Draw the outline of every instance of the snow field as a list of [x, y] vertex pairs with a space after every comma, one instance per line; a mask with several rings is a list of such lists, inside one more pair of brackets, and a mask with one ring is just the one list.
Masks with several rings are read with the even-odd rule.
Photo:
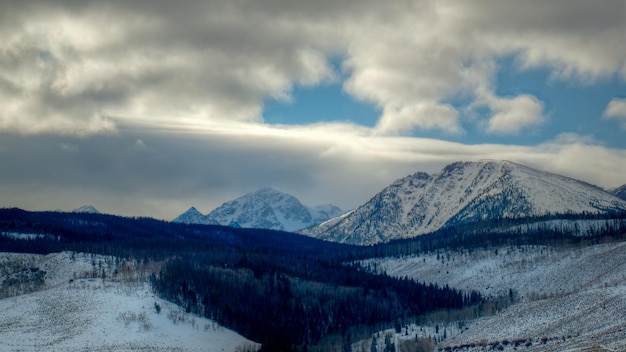
[[466, 291], [475, 290], [488, 297], [506, 297], [512, 289], [520, 299], [533, 299], [622, 283], [626, 282], [626, 242], [590, 246], [582, 248], [565, 248], [557, 249], [546, 246], [517, 246], [486, 250], [482, 249], [440, 252], [400, 258], [371, 259], [363, 262], [364, 266], [378, 272], [383, 272], [396, 277], [408, 277], [423, 282], [449, 286]]
[[515, 303], [495, 315], [465, 322], [466, 326], [456, 330], [454, 322], [440, 325], [447, 329], [447, 338], [436, 346], [439, 350], [456, 351], [489, 351], [493, 350], [516, 351], [564, 351], [595, 347], [618, 351], [626, 350], [626, 241], [576, 248], [553, 248], [545, 246], [519, 246], [485, 249], [440, 252], [411, 257], [364, 260], [363, 265], [373, 271], [384, 272], [397, 277], [409, 277], [428, 283], [435, 283], [465, 290], [476, 290], [489, 297], [507, 297], [511, 289], [515, 295]]
[[[46, 256], [0, 253], [0, 275], [6, 275], [8, 264], [14, 263], [13, 268], [36, 265], [47, 272], [46, 286], [40, 291], [0, 299], [0, 351], [133, 351], [137, 350], [160, 351], [235, 351], [246, 346], [257, 347], [254, 343], [210, 320], [186, 314], [182, 308], [154, 296], [147, 283], [140, 280], [112, 281], [108, 279], [85, 277], [93, 274], [94, 262], [98, 272], [103, 272], [98, 263], [105, 263], [109, 258], [64, 252]], [[120, 271], [124, 264], [113, 265], [113, 261], [108, 261], [112, 265], [102, 264], [109, 278], [116, 269]]]

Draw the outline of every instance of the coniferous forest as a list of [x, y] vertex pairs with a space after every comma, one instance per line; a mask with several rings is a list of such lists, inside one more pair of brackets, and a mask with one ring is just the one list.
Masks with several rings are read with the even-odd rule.
[[158, 261], [164, 263], [151, 277], [153, 288], [160, 296], [180, 305], [190, 312], [212, 319], [263, 345], [263, 350], [274, 351], [302, 350], [318, 345], [322, 339], [331, 335], [339, 336], [347, 346], [356, 330], [370, 334], [377, 329], [392, 327], [420, 314], [440, 309], [457, 309], [480, 302], [482, 298], [476, 293], [465, 293], [445, 287], [440, 287], [368, 273], [353, 261], [359, 257], [359, 248], [322, 241], [299, 235], [267, 230], [237, 229], [215, 226], [177, 224], [144, 218], [126, 218], [107, 215], [45, 212], [37, 213], [14, 209], [0, 210], [0, 232], [31, 234], [31, 240], [0, 236], [0, 251], [27, 252], [44, 254], [66, 250], [138, 258], [143, 261]]
[[[233, 228], [219, 226], [178, 224], [146, 218], [128, 218], [109, 215], [49, 212], [29, 212], [18, 209], [0, 209], [0, 251], [39, 253], [43, 254], [61, 251], [88, 252], [160, 263], [159, 270], [152, 273], [149, 280], [158, 295], [182, 306], [188, 312], [211, 318], [253, 340], [262, 343], [265, 351], [310, 351], [323, 349], [322, 344], [330, 337], [340, 340], [343, 346], [382, 329], [402, 326], [426, 313], [441, 310], [455, 310], [482, 303], [484, 299], [477, 292], [466, 292], [383, 275], [375, 275], [359, 265], [359, 260], [371, 257], [395, 256], [460, 247], [466, 248], [517, 244], [581, 244], [618, 239], [624, 236], [624, 214], [614, 214], [607, 218], [607, 225], [583, 237], [538, 227], [518, 233], [493, 233], [486, 229], [503, 225], [493, 224], [445, 230], [413, 239], [397, 241], [375, 246], [359, 247], [326, 242], [299, 235], [277, 231]], [[28, 234], [21, 237], [10, 234]]]

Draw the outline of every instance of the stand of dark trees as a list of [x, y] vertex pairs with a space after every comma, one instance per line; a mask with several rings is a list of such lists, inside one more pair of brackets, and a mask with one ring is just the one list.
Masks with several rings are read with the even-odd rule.
[[[412, 238], [396, 240], [381, 244], [359, 248], [352, 257], [363, 259], [368, 258], [398, 256], [432, 252], [440, 250], [454, 249], [467, 249], [525, 245], [574, 246], [586, 246], [606, 242], [626, 240], [626, 212], [613, 212], [604, 214], [551, 214], [537, 217], [505, 218], [446, 228], [427, 234]], [[568, 229], [563, 229], [549, 222], [555, 220], [579, 220], [598, 221], [603, 224], [597, 227], [593, 227], [583, 235], [576, 233]], [[529, 225], [526, 229], [523, 225]]]
[[169, 261], [159, 274], [152, 277], [153, 287], [165, 298], [183, 306], [189, 311], [218, 321], [250, 338], [263, 344], [263, 351], [284, 351], [299, 350], [318, 343], [322, 337], [332, 334], [346, 335], [350, 327], [361, 325], [369, 327], [371, 333], [384, 326], [392, 326], [393, 322], [439, 309], [458, 309], [481, 301], [480, 295], [474, 292], [465, 294], [456, 290], [418, 283], [407, 279], [396, 279], [383, 275], [374, 275], [361, 270], [359, 266], [339, 264], [310, 257], [289, 258], [285, 257], [270, 261], [262, 255], [246, 253], [237, 264], [224, 266], [215, 262], [212, 257], [199, 254]]

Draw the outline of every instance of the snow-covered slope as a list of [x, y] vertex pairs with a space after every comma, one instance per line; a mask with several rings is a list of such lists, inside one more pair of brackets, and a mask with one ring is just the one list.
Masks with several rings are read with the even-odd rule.
[[[603, 345], [622, 352], [626, 346], [626, 306], [626, 242], [620, 242], [576, 247], [516, 246], [482, 249], [443, 251], [398, 258], [381, 258], [364, 261], [363, 265], [373, 271], [386, 273], [392, 276], [413, 278], [423, 282], [444, 285], [463, 290], [477, 290], [487, 297], [508, 297], [512, 291], [515, 301], [510, 307], [500, 310], [496, 315], [483, 317], [473, 321], [447, 322], [447, 339], [437, 346], [441, 350], [448, 347], [456, 351], [514, 350], [543, 351], [579, 350], [596, 345]], [[521, 345], [515, 346], [512, 341], [520, 341]], [[464, 328], [460, 331], [456, 327], [462, 324]]]
[[610, 193], [616, 196], [621, 199], [626, 200], [626, 184], [622, 185], [622, 186], [609, 190], [609, 194]]
[[268, 188], [264, 188], [252, 193], [247, 194], [234, 200], [226, 202], [208, 214], [213, 217], [222, 225], [228, 225], [233, 221], [245, 228], [257, 228], [292, 231], [311, 225], [313, 220], [310, 212], [298, 199], [291, 195]]
[[205, 216], [193, 208], [176, 218], [174, 222], [197, 223], [207, 223], [202, 221], [209, 221], [226, 226], [249, 228], [257, 228], [288, 231], [293, 231], [318, 224], [343, 213], [338, 207], [331, 205], [324, 205], [312, 207], [305, 206], [294, 196], [268, 188], [264, 188], [255, 192], [249, 193], [234, 200], [228, 201]]
[[514, 246], [497, 248], [447, 251], [442, 251], [408, 257], [371, 259], [364, 262], [365, 266], [376, 272], [384, 272], [395, 277], [407, 277], [430, 283], [435, 283], [442, 286], [446, 285], [466, 291], [478, 291], [486, 297], [500, 297], [507, 296], [510, 289], [514, 290], [518, 298], [526, 299], [577, 292], [583, 289], [599, 288], [619, 282], [626, 284], [626, 241], [578, 248], [557, 248], [546, 246]]
[[399, 179], [376, 195], [365, 204], [339, 219], [330, 221], [301, 232], [321, 239], [347, 243], [365, 245], [388, 241], [392, 239], [413, 237], [446, 227], [499, 218], [510, 218], [529, 217], [550, 214], [565, 214], [596, 213], [626, 209], [626, 202], [595, 186], [566, 177], [537, 170], [518, 164], [506, 161], [481, 161], [477, 162], [459, 162], [448, 165], [438, 173], [431, 175], [421, 172]]
[[73, 210], [72, 212], [75, 213], [87, 213], [100, 214], [100, 213], [94, 206], [90, 205], [86, 205], [82, 206]]
[[185, 212], [180, 215], [173, 220], [172, 221], [174, 222], [188, 224], [194, 224], [215, 225], [219, 225], [219, 222], [209, 215], [204, 215], [199, 212], [195, 207], [191, 207]]
[[307, 207], [312, 216], [312, 220], [313, 224], [319, 224], [328, 220], [342, 215], [345, 212], [333, 204], [326, 204], [322, 205]]
[[0, 293], [0, 351], [231, 351], [244, 350], [243, 346], [258, 346], [234, 332], [218, 325], [212, 321], [185, 313], [185, 309], [154, 296], [138, 271], [133, 273], [132, 268], [136, 263], [119, 261], [112, 258], [88, 254], [64, 252], [47, 255], [0, 253], [0, 280], [3, 284]]

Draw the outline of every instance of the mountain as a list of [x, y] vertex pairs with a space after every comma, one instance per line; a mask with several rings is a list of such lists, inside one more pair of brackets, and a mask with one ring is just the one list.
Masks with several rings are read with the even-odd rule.
[[342, 213], [340, 209], [335, 206], [329, 205], [310, 207], [304, 206], [295, 196], [268, 188], [264, 188], [255, 192], [249, 193], [232, 201], [228, 201], [208, 214], [216, 219], [221, 225], [237, 224], [243, 228], [257, 228], [288, 231], [293, 231], [318, 224]]
[[293, 231], [316, 225], [344, 213], [341, 209], [333, 205], [323, 205], [312, 207], [304, 206], [295, 196], [268, 188], [264, 188], [255, 192], [249, 193], [234, 200], [226, 202], [207, 215], [203, 215], [193, 207], [173, 220], [174, 222], [195, 223], [205, 223], [218, 224], [226, 226], [246, 228], [255, 228], [288, 231]]
[[172, 221], [174, 222], [188, 224], [194, 224], [215, 225], [219, 225], [219, 223], [212, 217], [208, 215], [204, 215], [199, 212], [195, 207], [191, 207], [185, 212], [180, 215], [173, 220]]
[[626, 200], [626, 184], [622, 185], [622, 186], [609, 190], [609, 194], [610, 193], [614, 195], [623, 200]]
[[324, 204], [326, 205], [321, 205], [310, 207], [308, 207], [309, 210], [313, 219], [313, 224], [319, 224], [330, 219], [337, 217], [343, 214], [345, 212], [338, 207], [331, 204]]
[[100, 214], [100, 213], [96, 208], [91, 205], [86, 205], [82, 206], [71, 211], [74, 213], [85, 213]]
[[457, 162], [447, 166], [439, 172], [431, 175], [421, 172], [399, 179], [376, 195], [366, 203], [349, 213], [311, 228], [303, 230], [302, 233], [322, 239], [345, 243], [365, 245], [388, 241], [393, 239], [414, 237], [448, 227], [501, 218], [520, 218], [554, 214], [600, 213], [626, 210], [626, 202], [593, 185], [566, 177], [534, 169], [508, 161], [481, 161], [477, 162]]

